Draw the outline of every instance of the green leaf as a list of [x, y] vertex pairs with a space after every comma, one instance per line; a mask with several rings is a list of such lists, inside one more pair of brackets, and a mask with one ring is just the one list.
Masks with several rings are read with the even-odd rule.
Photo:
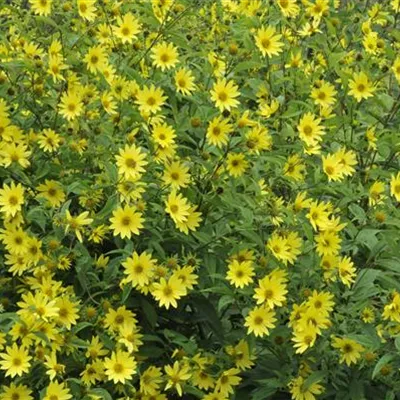
[[394, 354], [385, 354], [385, 355], [381, 357], [375, 366], [373, 371], [372, 374], [372, 379], [374, 379], [380, 372], [383, 366], [389, 363], [395, 356]]
[[223, 327], [217, 312], [213, 304], [203, 295], [197, 293], [191, 297], [193, 298], [193, 305], [197, 310], [204, 318], [204, 319], [208, 324], [216, 337], [220, 342], [224, 342], [224, 336]]

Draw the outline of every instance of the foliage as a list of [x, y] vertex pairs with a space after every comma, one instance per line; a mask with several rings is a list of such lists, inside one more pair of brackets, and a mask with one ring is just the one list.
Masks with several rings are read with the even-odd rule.
[[92, 399], [287, 399], [395, 399], [400, 391], [400, 203], [399, 138], [400, 108], [399, 1], [279, 0], [155, 0], [147, 1], [73, 0], [0, 0], [0, 241], [1, 288], [0, 337], [0, 399], [45, 400]]

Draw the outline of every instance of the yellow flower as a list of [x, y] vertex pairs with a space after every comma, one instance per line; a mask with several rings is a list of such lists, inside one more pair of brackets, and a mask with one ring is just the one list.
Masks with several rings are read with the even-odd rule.
[[113, 216], [110, 220], [111, 224], [110, 228], [113, 229], [114, 236], [120, 235], [122, 239], [126, 237], [129, 239], [131, 238], [132, 234], [139, 235], [140, 231], [139, 230], [143, 228], [143, 224], [144, 220], [141, 213], [136, 211], [138, 210], [134, 207], [131, 207], [127, 205], [124, 208], [120, 207], [116, 210], [113, 211]]
[[309, 112], [307, 113], [301, 118], [297, 127], [299, 134], [300, 139], [304, 141], [307, 146], [313, 146], [317, 144], [322, 140], [322, 136], [325, 134], [324, 127], [320, 125], [321, 119], [316, 117], [315, 115]]
[[227, 396], [234, 393], [234, 386], [238, 386], [242, 379], [242, 378], [237, 376], [240, 372], [240, 370], [236, 368], [232, 368], [230, 369], [222, 372], [215, 385], [215, 390], [226, 395]]
[[255, 293], [253, 297], [257, 302], [257, 304], [264, 304], [268, 306], [271, 310], [276, 306], [282, 306], [286, 299], [287, 290], [286, 279], [286, 275], [280, 276], [272, 273], [259, 280], [258, 288], [255, 288]]
[[361, 354], [364, 350], [364, 347], [352, 339], [333, 337], [332, 347], [339, 349], [340, 353], [341, 353], [340, 362], [341, 363], [345, 362], [349, 367], [353, 363], [357, 363], [357, 360], [361, 358]]
[[171, 186], [173, 189], [177, 189], [187, 187], [190, 181], [190, 174], [188, 173], [189, 169], [188, 167], [178, 161], [174, 161], [166, 166], [164, 171], [163, 178], [162, 177], [164, 183]]
[[181, 398], [183, 393], [182, 389], [182, 385], [193, 375], [190, 371], [190, 366], [182, 364], [177, 361], [175, 361], [173, 365], [168, 365], [164, 367], [165, 372], [167, 377], [167, 383], [165, 387], [165, 391], [173, 387], [176, 391]]
[[137, 19], [135, 18], [133, 14], [129, 12], [122, 17], [118, 17], [118, 26], [114, 28], [114, 32], [117, 38], [121, 39], [122, 43], [132, 43], [134, 39], [136, 39], [138, 33], [140, 32], [141, 26]]
[[29, 0], [29, 2], [31, 6], [34, 13], [39, 15], [46, 16], [50, 15], [51, 13], [52, 0]]
[[94, 73], [95, 74], [99, 71], [103, 70], [107, 63], [107, 56], [106, 56], [104, 48], [101, 46], [90, 47], [89, 49], [83, 60], [85, 61], [90, 72]]
[[350, 90], [348, 94], [356, 98], [357, 102], [359, 102], [363, 99], [366, 99], [373, 96], [373, 92], [377, 89], [371, 84], [368, 77], [364, 72], [362, 72], [353, 75], [353, 79], [349, 80], [349, 86]]
[[146, 159], [146, 155], [141, 148], [133, 144], [130, 146], [126, 145], [124, 149], [119, 149], [119, 155], [114, 156], [116, 157], [119, 174], [124, 176], [126, 180], [134, 180], [139, 178], [145, 170], [144, 167], [149, 163], [144, 159]]
[[300, 9], [298, 5], [296, 4], [296, 0], [277, 0], [277, 3], [283, 15], [290, 18], [291, 17], [296, 17], [298, 14]]
[[46, 390], [46, 394], [43, 400], [53, 400], [55, 399], [60, 400], [68, 400], [72, 398], [72, 396], [68, 387], [66, 387], [65, 383], [63, 383], [51, 382], [48, 386]]
[[86, 20], [90, 22], [94, 20], [96, 17], [96, 13], [97, 9], [94, 5], [96, 4], [96, 0], [77, 0], [78, 12], [80, 16], [81, 17]]
[[146, 395], [151, 395], [155, 396], [159, 389], [159, 387], [162, 382], [162, 375], [161, 368], [150, 365], [141, 375], [140, 378], [140, 392]]
[[291, 395], [292, 393], [292, 400], [315, 400], [317, 395], [321, 394], [323, 391], [323, 387], [318, 383], [321, 381], [312, 382], [309, 386], [306, 382], [306, 379], [301, 376], [292, 379], [289, 384], [290, 390]]
[[311, 96], [314, 100], [315, 105], [325, 106], [324, 107], [333, 105], [335, 102], [335, 96], [337, 93], [334, 86], [328, 82], [324, 81], [320, 81], [322, 82], [318, 82], [318, 86], [313, 88], [311, 92]]
[[229, 153], [226, 160], [228, 173], [233, 177], [238, 177], [242, 176], [245, 172], [248, 166], [248, 162], [245, 158], [245, 155], [241, 153]]
[[37, 188], [38, 192], [39, 192], [37, 196], [45, 198], [49, 202], [52, 207], [59, 207], [65, 200], [66, 196], [59, 182], [52, 180], [47, 180], [46, 178], [45, 183], [40, 184]]
[[253, 282], [253, 277], [255, 273], [251, 261], [238, 262], [237, 260], [233, 260], [228, 266], [228, 271], [226, 275], [226, 279], [230, 282], [229, 283], [237, 288], [243, 288], [247, 286]]
[[127, 276], [125, 281], [132, 284], [132, 287], [141, 286], [141, 287], [149, 284], [151, 279], [154, 275], [154, 271], [157, 261], [151, 258], [151, 254], [144, 252], [139, 255], [137, 252], [133, 252], [132, 257], [127, 258], [122, 264], [124, 268], [124, 272]]
[[0, 369], [5, 370], [5, 377], [9, 376], [12, 378], [17, 375], [17, 376], [21, 376], [25, 373], [28, 373], [30, 366], [30, 361], [33, 357], [29, 356], [28, 349], [25, 349], [23, 346], [19, 347], [14, 343], [12, 347], [6, 347], [5, 352], [0, 354], [1, 361], [0, 362]]
[[168, 98], [164, 94], [163, 90], [161, 88], [157, 88], [152, 84], [150, 87], [144, 86], [143, 89], [139, 90], [136, 96], [136, 102], [139, 106], [139, 110], [144, 113], [150, 113], [148, 114], [156, 113], [161, 110], [161, 106], [166, 102], [164, 101]]
[[171, 306], [177, 309], [177, 300], [186, 295], [186, 289], [183, 283], [178, 277], [173, 275], [167, 280], [161, 277], [160, 281], [153, 284], [152, 294], [154, 298], [158, 301], [160, 307], [164, 306], [167, 310]]
[[212, 90], [210, 91], [211, 95], [211, 99], [215, 104], [217, 108], [221, 111], [227, 110], [229, 111], [233, 108], [235, 108], [239, 105], [239, 101], [235, 98], [240, 96], [240, 92], [238, 90], [238, 86], [232, 81], [228, 81], [224, 78], [217, 81], [213, 86]]
[[161, 124], [158, 124], [154, 126], [152, 133], [152, 137], [155, 143], [159, 146], [163, 148], [169, 147], [174, 144], [174, 140], [176, 136], [174, 128], [165, 123]]
[[273, 55], [279, 55], [283, 51], [282, 46], [283, 48], [284, 44], [278, 40], [281, 39], [282, 35], [276, 33], [276, 29], [272, 25], [267, 27], [262, 27], [258, 29], [255, 38], [256, 44], [263, 56], [273, 57]]
[[151, 57], [153, 60], [153, 65], [154, 65], [162, 70], [173, 68], [178, 62], [178, 52], [176, 47], [171, 43], [161, 42], [152, 48], [152, 52]]
[[59, 106], [61, 115], [69, 121], [73, 120], [77, 117], [81, 115], [83, 111], [83, 103], [81, 97], [77, 92], [73, 91], [68, 91], [63, 94]]
[[0, 399], [3, 400], [12, 400], [16, 399], [23, 400], [31, 400], [35, 399], [31, 396], [32, 392], [28, 387], [22, 384], [19, 384], [11, 383], [10, 386], [3, 386], [3, 390], [4, 390], [0, 395]]
[[276, 318], [275, 317], [275, 312], [268, 307], [264, 306], [259, 306], [261, 307], [256, 307], [250, 311], [245, 320], [244, 326], [248, 328], [247, 334], [253, 333], [256, 337], [260, 336], [261, 337], [269, 335], [269, 330], [275, 327]]
[[177, 191], [172, 191], [165, 202], [166, 207], [166, 211], [171, 217], [175, 223], [182, 223], [187, 220], [190, 213], [189, 211], [191, 207], [186, 198], [183, 197], [182, 194], [177, 194]]
[[93, 218], [88, 218], [89, 213], [90, 212], [86, 211], [76, 216], [72, 216], [69, 211], [70, 210], [66, 210], [66, 227], [65, 232], [69, 232], [69, 229], [73, 230], [79, 241], [82, 242], [83, 240], [81, 231], [84, 226], [89, 225], [93, 222]]
[[218, 147], [221, 147], [227, 143], [229, 138], [229, 134], [233, 131], [233, 126], [230, 124], [228, 119], [223, 119], [221, 116], [216, 117], [209, 123], [206, 134], [207, 142]]
[[174, 77], [176, 89], [179, 92], [184, 95], [190, 95], [195, 89], [195, 85], [194, 83], [195, 79], [193, 75], [191, 70], [185, 68], [181, 68], [176, 72]]
[[59, 147], [62, 141], [62, 140], [61, 136], [57, 134], [54, 130], [50, 129], [44, 129], [41, 133], [38, 138], [39, 147], [45, 151], [46, 152], [52, 152], [56, 151]]
[[11, 182], [10, 186], [4, 183], [2, 189], [0, 189], [0, 211], [5, 214], [6, 217], [13, 217], [22, 210], [22, 206], [24, 203], [24, 188], [19, 182], [16, 186], [14, 182]]
[[398, 172], [397, 175], [392, 175], [390, 183], [390, 194], [395, 197], [395, 198], [399, 203], [400, 201], [400, 172]]

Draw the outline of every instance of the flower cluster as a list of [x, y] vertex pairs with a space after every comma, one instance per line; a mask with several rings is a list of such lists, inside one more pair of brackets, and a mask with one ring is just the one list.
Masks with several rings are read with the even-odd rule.
[[200, 399], [209, 400], [290, 398], [294, 400], [337, 399], [395, 399], [400, 392], [400, 112], [400, 1], [290, 0], [13, 0], [0, 2], [0, 359], [0, 400], [135, 400]]

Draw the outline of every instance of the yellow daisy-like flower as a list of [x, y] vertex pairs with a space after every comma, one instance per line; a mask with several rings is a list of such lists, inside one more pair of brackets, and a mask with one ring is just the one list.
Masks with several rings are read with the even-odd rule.
[[307, 113], [301, 118], [297, 127], [299, 134], [300, 139], [304, 141], [307, 146], [314, 146], [319, 143], [322, 139], [322, 137], [325, 133], [324, 128], [321, 124], [321, 119], [316, 117], [315, 115], [309, 112]]
[[177, 48], [171, 43], [161, 42], [152, 48], [152, 53], [151, 58], [153, 59], [153, 63], [156, 67], [161, 69], [162, 71], [173, 68], [178, 62], [178, 56], [179, 56]]
[[54, 382], [50, 382], [50, 383], [47, 387], [46, 391], [46, 395], [44, 396], [43, 400], [68, 400], [72, 398], [72, 396], [68, 387], [63, 383]]
[[355, 364], [361, 358], [361, 354], [364, 350], [364, 347], [357, 342], [351, 339], [345, 338], [339, 338], [335, 337], [333, 340], [332, 346], [337, 349], [339, 349], [341, 355], [340, 359], [340, 363], [345, 362], [349, 367], [353, 363]]
[[212, 90], [210, 91], [211, 95], [211, 99], [215, 104], [217, 108], [221, 111], [227, 110], [229, 111], [233, 108], [235, 108], [239, 105], [239, 101], [235, 99], [240, 96], [240, 92], [238, 90], [238, 86], [232, 81], [228, 81], [224, 78], [217, 81], [213, 86]]
[[261, 337], [269, 335], [269, 330], [275, 327], [276, 320], [274, 311], [265, 306], [257, 307], [250, 311], [250, 312], [246, 318], [244, 326], [248, 328], [248, 334], [253, 333], [256, 337], [260, 336]]
[[57, 207], [61, 205], [65, 200], [66, 196], [64, 192], [60, 183], [56, 181], [52, 180], [47, 180], [46, 178], [45, 183], [40, 184], [37, 188], [38, 192], [38, 197], [42, 197], [46, 199], [50, 203], [52, 207]]
[[122, 18], [118, 17], [118, 26], [114, 28], [114, 32], [117, 37], [124, 43], [131, 43], [137, 38], [137, 34], [140, 32], [141, 26], [137, 19], [135, 18], [133, 14], [129, 12], [129, 13], [125, 14]]
[[69, 121], [73, 120], [77, 117], [81, 115], [83, 111], [83, 103], [81, 97], [76, 91], [70, 91], [63, 94], [59, 106], [61, 115]]
[[29, 0], [29, 2], [34, 13], [38, 15], [47, 16], [51, 14], [51, 8], [53, 0]]
[[227, 143], [229, 138], [229, 134], [233, 131], [233, 126], [229, 123], [229, 119], [225, 119], [221, 116], [216, 117], [209, 123], [206, 134], [207, 142], [218, 147], [221, 147]]
[[22, 206], [24, 203], [24, 188], [19, 182], [16, 186], [14, 182], [11, 182], [10, 186], [4, 183], [3, 187], [0, 190], [0, 211], [5, 214], [6, 217], [13, 217], [22, 210]]
[[137, 212], [136, 208], [126, 205], [123, 209], [122, 206], [113, 212], [113, 216], [110, 220], [111, 224], [110, 228], [114, 230], [114, 236], [120, 235], [122, 239], [126, 237], [129, 239], [131, 238], [132, 234], [139, 235], [140, 231], [139, 231], [143, 226], [144, 219], [141, 213]]
[[334, 86], [328, 82], [322, 81], [317, 83], [319, 84], [311, 90], [311, 96], [314, 100], [315, 104], [325, 107], [333, 105], [335, 102], [335, 96], [337, 92]]
[[166, 148], [172, 145], [176, 136], [174, 128], [165, 123], [161, 124], [158, 124], [154, 126], [152, 133], [152, 137], [156, 144], [162, 147], [162, 148]]
[[174, 77], [176, 89], [178, 92], [184, 95], [190, 95], [195, 89], [195, 85], [194, 83], [195, 79], [193, 75], [191, 70], [184, 68], [180, 68], [176, 73]]
[[134, 180], [139, 178], [145, 170], [144, 167], [149, 163], [145, 160], [146, 154], [142, 152], [142, 149], [134, 144], [130, 146], [126, 145], [124, 149], [119, 149], [119, 155], [115, 156], [117, 163], [118, 170], [120, 175], [123, 175], [126, 180]]
[[190, 181], [189, 167], [178, 161], [174, 161], [166, 166], [164, 171], [163, 178], [162, 177], [164, 183], [171, 186], [173, 189], [177, 189], [187, 187]]
[[166, 390], [173, 388], [177, 391], [179, 396], [181, 397], [183, 393], [182, 384], [189, 379], [192, 375], [189, 365], [182, 364], [177, 361], [175, 361], [173, 365], [168, 365], [164, 367], [165, 372], [168, 380], [165, 389]]
[[95, 74], [99, 71], [103, 70], [107, 63], [107, 56], [106, 56], [104, 48], [101, 46], [94, 46], [96, 47], [91, 47], [88, 51], [83, 60], [85, 61], [89, 70], [89, 71]]
[[0, 395], [0, 399], [3, 400], [34, 400], [33, 396], [31, 396], [32, 392], [28, 387], [22, 384], [19, 384], [11, 383], [10, 386], [3, 386], [3, 390], [4, 390]]
[[127, 381], [131, 380], [133, 375], [136, 373], [137, 363], [132, 355], [127, 352], [118, 350], [115, 352], [113, 352], [110, 358], [106, 358], [104, 362], [105, 373], [109, 380], [113, 381], [115, 384], [119, 382], [123, 384]]
[[279, 54], [283, 51], [282, 47], [285, 45], [278, 40], [283, 36], [276, 33], [276, 29], [272, 25], [267, 27], [263, 27], [257, 30], [255, 38], [256, 44], [263, 56], [271, 57]]
[[229, 283], [237, 288], [243, 288], [253, 282], [253, 277], [255, 273], [251, 261], [238, 262], [237, 260], [233, 260], [228, 267], [228, 271], [226, 275], [226, 279], [230, 282]]
[[319, 383], [319, 381], [313, 382], [310, 385], [306, 384], [306, 378], [302, 377], [303, 376], [299, 376], [291, 380], [289, 384], [290, 390], [291, 395], [292, 393], [292, 400], [315, 400], [317, 395], [321, 394], [324, 388]]
[[400, 172], [398, 172], [397, 175], [392, 175], [390, 183], [390, 194], [395, 197], [395, 198], [399, 203], [400, 201]]
[[132, 257], [127, 258], [122, 264], [124, 268], [124, 272], [127, 276], [125, 279], [126, 282], [131, 282], [133, 288], [134, 287], [138, 286], [142, 287], [149, 284], [151, 278], [153, 277], [156, 264], [156, 260], [152, 259], [151, 254], [144, 252], [139, 255], [137, 252], [133, 252]]
[[153, 284], [152, 294], [154, 298], [158, 301], [160, 307], [164, 307], [168, 310], [170, 306], [177, 308], [177, 300], [186, 295], [187, 290], [181, 279], [174, 275], [173, 275], [167, 280], [161, 277], [160, 281]]
[[140, 112], [152, 114], [156, 113], [161, 110], [161, 108], [167, 98], [164, 94], [163, 90], [161, 88], [157, 88], [152, 84], [150, 87], [144, 86], [143, 89], [139, 90], [136, 95], [136, 104], [138, 104]]
[[169, 195], [167, 200], [165, 202], [166, 207], [166, 211], [171, 217], [175, 223], [182, 223], [186, 221], [189, 215], [190, 205], [187, 200], [187, 199], [182, 196], [182, 194], [178, 194], [176, 191], [172, 191]]
[[368, 76], [363, 72], [353, 75], [353, 79], [349, 80], [349, 85], [350, 91], [347, 93], [352, 96], [359, 102], [364, 99], [366, 99], [373, 96], [373, 94], [376, 89], [370, 82]]
[[248, 166], [248, 162], [245, 158], [245, 155], [242, 153], [231, 153], [229, 154], [228, 154], [226, 163], [227, 165], [227, 170], [229, 174], [233, 177], [238, 177], [242, 176], [245, 172]]
[[12, 378], [15, 376], [21, 376], [29, 371], [30, 365], [30, 361], [32, 358], [29, 354], [28, 349], [22, 347], [18, 347], [15, 342], [12, 347], [6, 347], [5, 352], [0, 354], [1, 361], [0, 362], [0, 369], [5, 370], [5, 376], [11, 376]]
[[90, 22], [94, 20], [96, 17], [96, 12], [97, 10], [95, 6], [97, 0], [77, 0], [78, 12], [80, 17]]

